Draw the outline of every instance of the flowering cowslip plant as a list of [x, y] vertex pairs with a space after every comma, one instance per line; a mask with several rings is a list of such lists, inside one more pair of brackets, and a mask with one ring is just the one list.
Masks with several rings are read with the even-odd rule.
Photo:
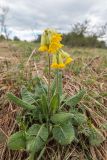
[[63, 68], [73, 60], [68, 53], [64, 52], [61, 48], [63, 47], [62, 43], [61, 45], [62, 35], [57, 33], [56, 31], [51, 29], [46, 29], [48, 30], [45, 30], [41, 38], [41, 45], [39, 49], [39, 51], [43, 52], [47, 52], [49, 54], [53, 54], [52, 62], [51, 67], [54, 68], [59, 68], [57, 69]]
[[[59, 144], [63, 145], [67, 145], [76, 139], [77, 131], [78, 126], [86, 125], [87, 119], [83, 113], [78, 110], [76, 106], [85, 94], [85, 90], [80, 90], [77, 94], [71, 97], [67, 96], [63, 93], [62, 76], [62, 68], [64, 68], [73, 60], [69, 54], [62, 50], [63, 45], [61, 43], [62, 38], [61, 34], [59, 34], [54, 30], [50, 29], [46, 29], [43, 33], [41, 37], [41, 44], [38, 52], [45, 52], [48, 56], [48, 85], [44, 83], [42, 79], [38, 77], [35, 78], [35, 85], [32, 90], [28, 91], [28, 89], [24, 86], [21, 90], [21, 94], [22, 100], [11, 93], [8, 93], [8, 98], [17, 105], [23, 108], [24, 111], [21, 118], [18, 122], [19, 127], [19, 131], [10, 136], [8, 143], [8, 148], [15, 150], [26, 150], [29, 154], [28, 160], [34, 160], [40, 150], [42, 150], [40, 154], [42, 156], [43, 151], [45, 150], [46, 146], [51, 139], [55, 139]], [[51, 78], [51, 68], [54, 68], [55, 72], [55, 77], [53, 81]], [[97, 144], [103, 142], [99, 134], [100, 140]], [[93, 142], [92, 135], [91, 137], [91, 142]], [[88, 135], [91, 135], [91, 131], [90, 131]], [[95, 144], [95, 137], [94, 142]]]

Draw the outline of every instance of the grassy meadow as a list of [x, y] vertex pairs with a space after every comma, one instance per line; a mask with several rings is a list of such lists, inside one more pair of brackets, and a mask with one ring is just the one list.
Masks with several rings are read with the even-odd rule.
[[[72, 96], [76, 93], [81, 89], [85, 89], [86, 93], [80, 103], [75, 108], [81, 110], [86, 114], [88, 118], [88, 124], [92, 123], [96, 129], [99, 135], [103, 135], [105, 139], [99, 146], [95, 145], [90, 145], [87, 139], [85, 139], [82, 133], [83, 132], [87, 134], [88, 130], [86, 126], [78, 126], [78, 138], [70, 145], [61, 147], [56, 141], [51, 141], [47, 144], [46, 149], [43, 154], [39, 153], [37, 156], [37, 160], [99, 160], [107, 160], [107, 49], [89, 48], [72, 48], [65, 46], [64, 49], [73, 57], [73, 61], [63, 72], [63, 84], [65, 93]], [[18, 130], [18, 126], [16, 122], [16, 118], [22, 110], [18, 106], [14, 104], [9, 101], [6, 95], [9, 91], [13, 92], [15, 95], [20, 96], [20, 88], [24, 85], [31, 89], [33, 85], [35, 76], [40, 76], [46, 83], [48, 78], [47, 69], [47, 65], [44, 59], [47, 58], [44, 53], [37, 53], [35, 52], [31, 58], [29, 58], [33, 50], [37, 51], [39, 43], [28, 42], [14, 41], [5, 41], [0, 43], [0, 156], [1, 156], [0, 160], [22, 160], [26, 159], [27, 155], [25, 152], [11, 151], [7, 148], [6, 142], [9, 136], [13, 133]], [[94, 139], [93, 143], [97, 144], [96, 141], [100, 141], [100, 137], [96, 137], [93, 133]], [[53, 78], [53, 73], [50, 77]]]

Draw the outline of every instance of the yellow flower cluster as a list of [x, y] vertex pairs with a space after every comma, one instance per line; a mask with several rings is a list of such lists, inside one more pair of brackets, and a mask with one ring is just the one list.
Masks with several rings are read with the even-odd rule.
[[57, 33], [55, 30], [51, 29], [46, 29], [43, 33], [41, 37], [41, 45], [39, 49], [39, 51], [43, 52], [52, 53], [53, 55], [51, 67], [53, 68], [57, 68], [59, 69], [63, 68], [68, 64], [73, 61], [73, 60], [68, 53], [64, 52], [61, 48], [63, 47], [62, 43], [61, 45], [62, 35]]
[[54, 53], [53, 54], [58, 52], [59, 49], [62, 48], [63, 45], [59, 42], [63, 39], [62, 38], [61, 34], [56, 33], [54, 30], [48, 29], [46, 30], [45, 30], [41, 38], [41, 45], [39, 49], [39, 51], [44, 52], [48, 51], [46, 52], [50, 53]]
[[54, 68], [59, 68], [57, 69], [65, 68], [67, 64], [71, 63], [73, 60], [68, 53], [67, 53], [62, 50], [60, 50], [58, 54], [53, 55], [53, 57], [51, 67]]
[[51, 68], [59, 68], [57, 69], [61, 68], [64, 68], [65, 67], [65, 63], [64, 65], [61, 54], [54, 54], [53, 57], [52, 61]]
[[51, 53], [55, 53], [61, 48], [62, 48], [63, 45], [59, 43], [53, 42], [52, 42], [49, 47], [49, 48], [48, 52]]

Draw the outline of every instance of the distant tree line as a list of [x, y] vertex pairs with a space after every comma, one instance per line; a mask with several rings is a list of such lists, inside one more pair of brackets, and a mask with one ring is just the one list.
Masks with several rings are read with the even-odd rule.
[[100, 39], [104, 38], [103, 37], [106, 33], [107, 28], [107, 24], [106, 24], [102, 26], [100, 26], [100, 29], [96, 28], [96, 31], [89, 31], [89, 27], [88, 29], [89, 24], [88, 23], [90, 22], [86, 21], [83, 23], [78, 23], [73, 26], [72, 31], [68, 33], [63, 35], [63, 43], [68, 46], [73, 47], [90, 47], [105, 48], [107, 47], [106, 44], [107, 43], [103, 40], [98, 40]]
[[[107, 48], [106, 42], [103, 39], [103, 38], [106, 34], [107, 30], [107, 24], [103, 25], [99, 27], [95, 27], [90, 30], [90, 26], [88, 21], [83, 21], [85, 22], [81, 23], [74, 24], [70, 32], [65, 34], [63, 34], [63, 43], [68, 46], [73, 47], [85, 47], [102, 48]], [[38, 39], [37, 39], [33, 42], [40, 42], [41, 36], [42, 35], [38, 35]]]
[[[99, 27], [93, 27], [90, 31], [90, 26], [88, 21], [84, 21], [83, 23], [77, 23], [73, 25], [70, 32], [65, 34], [63, 34], [63, 43], [68, 46], [73, 47], [88, 47], [103, 48], [107, 48], [106, 42], [103, 39], [104, 35], [106, 35], [107, 33], [107, 24], [103, 25], [98, 28]], [[11, 31], [10, 31], [8, 26], [7, 23], [6, 23], [9, 10], [9, 8], [7, 7], [0, 6], [0, 41], [5, 40], [12, 40], [8, 37], [10, 37]], [[42, 35], [38, 35], [38, 39], [36, 36], [35, 38], [35, 34], [34, 34], [35, 40], [31, 41], [36, 43], [40, 42], [41, 36]], [[16, 41], [20, 41], [19, 37], [15, 36], [14, 36], [13, 40]]]

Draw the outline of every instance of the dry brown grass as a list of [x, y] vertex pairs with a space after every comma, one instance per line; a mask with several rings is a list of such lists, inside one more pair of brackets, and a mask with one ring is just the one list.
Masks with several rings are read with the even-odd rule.
[[[87, 50], [88, 54], [91, 54], [87, 56], [86, 52], [82, 54], [85, 51], [81, 49], [72, 49], [74, 60], [73, 64], [68, 68], [64, 72], [63, 82], [64, 86], [64, 91], [71, 95], [72, 95], [80, 89], [82, 88], [86, 89], [87, 93], [86, 95], [78, 107], [84, 106], [86, 113], [93, 123], [95, 127], [99, 129], [99, 131], [103, 134], [106, 139], [99, 147], [93, 147], [88, 144], [87, 143], [82, 136], [80, 137], [82, 145], [78, 144], [79, 143], [74, 143], [66, 147], [62, 147], [55, 142], [51, 142], [48, 144], [43, 157], [41, 158], [44, 160], [107, 160], [107, 132], [103, 129], [102, 124], [107, 123], [107, 62], [107, 56], [105, 56], [105, 51], [101, 56], [99, 49], [98, 51], [99, 53], [97, 54], [96, 50]], [[0, 71], [1, 76], [0, 77], [0, 102], [1, 106], [0, 111], [0, 136], [2, 137], [0, 141], [0, 160], [24, 160], [27, 154], [23, 152], [11, 151], [6, 147], [6, 142], [9, 136], [18, 129], [15, 119], [17, 112], [20, 112], [20, 109], [16, 106], [12, 104], [7, 100], [6, 95], [7, 92], [10, 91], [14, 92], [17, 95], [19, 95], [20, 86], [25, 82], [23, 81], [28, 81], [30, 77], [37, 75], [37, 70], [43, 77], [43, 73], [40, 71], [45, 67], [41, 63], [37, 63], [37, 68], [35, 68], [35, 64], [31, 61], [28, 68], [21, 71], [23, 75], [25, 80], [21, 81], [21, 76], [19, 80], [18, 78], [20, 74], [20, 68], [13, 69], [19, 61], [14, 61], [15, 63], [8, 61], [9, 69], [6, 65], [6, 61], [2, 62], [2, 71]], [[44, 74], [44, 78], [46, 81], [46, 76], [47, 74], [45, 70]], [[91, 52], [95, 51], [95, 55], [92, 57]], [[73, 53], [78, 51], [77, 50], [82, 53], [80, 54]], [[85, 159], [87, 154], [90, 159]], [[70, 49], [66, 49], [69, 51], [70, 53]], [[32, 75], [29, 74], [32, 72]]]

